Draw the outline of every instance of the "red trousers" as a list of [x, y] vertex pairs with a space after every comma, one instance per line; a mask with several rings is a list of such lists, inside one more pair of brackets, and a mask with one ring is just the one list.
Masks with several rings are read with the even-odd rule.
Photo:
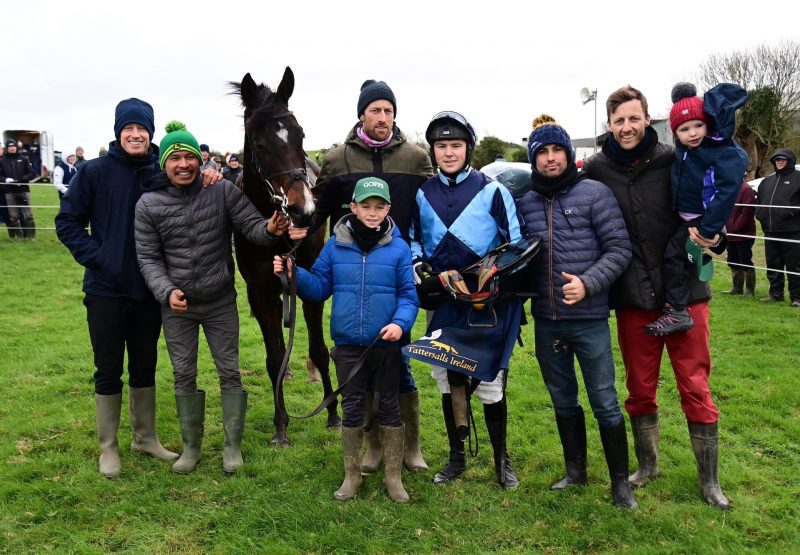
[[625, 402], [625, 408], [630, 416], [641, 416], [658, 412], [656, 397], [663, 350], [665, 346], [675, 375], [682, 408], [689, 422], [706, 424], [717, 422], [719, 413], [711, 397], [708, 381], [711, 369], [711, 363], [709, 347], [708, 302], [702, 302], [687, 307], [695, 324], [691, 330], [660, 336], [648, 336], [644, 330], [645, 325], [653, 321], [661, 314], [661, 310], [616, 309], [618, 340], [625, 368], [628, 397]]

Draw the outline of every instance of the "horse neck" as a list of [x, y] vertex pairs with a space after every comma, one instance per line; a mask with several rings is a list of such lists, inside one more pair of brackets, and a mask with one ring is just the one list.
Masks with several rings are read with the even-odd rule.
[[242, 190], [259, 211], [266, 217], [270, 217], [275, 210], [273, 205], [269, 200], [265, 184], [255, 168], [256, 161], [249, 144], [245, 143], [243, 156], [245, 162], [242, 177]]

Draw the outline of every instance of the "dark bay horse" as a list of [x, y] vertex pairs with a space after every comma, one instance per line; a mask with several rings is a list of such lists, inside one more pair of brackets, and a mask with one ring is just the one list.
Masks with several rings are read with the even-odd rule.
[[[312, 187], [319, 169], [306, 158], [303, 148], [304, 131], [287, 105], [294, 88], [294, 73], [287, 67], [276, 92], [263, 84], [256, 84], [248, 72], [240, 83], [230, 82], [233, 92], [240, 96], [244, 110], [245, 138], [241, 189], [266, 218], [279, 210], [288, 216], [296, 227], [308, 227], [315, 208]], [[288, 238], [282, 248], [274, 249], [255, 246], [236, 231], [234, 235], [236, 259], [241, 273], [246, 282], [250, 307], [260, 326], [266, 349], [266, 367], [275, 394], [277, 377], [285, 351], [282, 323], [281, 283], [273, 273], [273, 257], [288, 252], [292, 246]], [[323, 337], [323, 303], [302, 302], [309, 342], [309, 359], [320, 372], [325, 397], [332, 392], [329, 368], [329, 353]], [[305, 239], [295, 253], [297, 264], [308, 269], [316, 259], [324, 243], [324, 225], [316, 233]], [[283, 393], [281, 388], [279, 406], [275, 406], [273, 445], [284, 446], [290, 444], [286, 432], [288, 416], [283, 404]], [[328, 408], [327, 426], [338, 427], [340, 422], [335, 401]]]

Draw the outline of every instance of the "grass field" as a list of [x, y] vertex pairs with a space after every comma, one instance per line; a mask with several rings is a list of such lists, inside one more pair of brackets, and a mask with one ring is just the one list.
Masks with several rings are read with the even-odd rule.
[[[0, 232], [0, 385], [0, 553], [100, 553], [109, 551], [135, 553], [616, 553], [799, 553], [800, 483], [800, 310], [717, 294], [711, 304], [712, 390], [720, 411], [720, 478], [735, 508], [723, 513], [701, 502], [688, 435], [669, 365], [665, 363], [660, 392], [662, 423], [661, 478], [636, 493], [641, 509], [631, 513], [611, 505], [607, 472], [594, 419], [589, 416], [589, 486], [572, 491], [551, 493], [547, 485], [561, 476], [563, 463], [551, 406], [535, 362], [531, 326], [524, 328], [525, 346], [515, 351], [509, 386], [509, 450], [522, 485], [517, 492], [504, 492], [495, 485], [488, 439], [481, 414], [477, 415], [481, 447], [462, 479], [440, 488], [429, 481], [448, 456], [436, 386], [423, 365], [413, 367], [422, 401], [423, 451], [432, 470], [429, 475], [403, 475], [413, 502], [403, 507], [390, 501], [383, 490], [380, 473], [367, 479], [356, 501], [341, 504], [331, 498], [343, 475], [338, 431], [325, 429], [323, 417], [290, 423], [291, 448], [270, 449], [272, 407], [271, 390], [263, 368], [264, 350], [255, 322], [248, 315], [243, 286], [239, 285], [242, 320], [241, 361], [243, 380], [251, 395], [244, 447], [245, 464], [234, 478], [224, 476], [221, 466], [222, 438], [219, 392], [209, 353], [201, 349], [201, 386], [208, 391], [204, 460], [191, 476], [172, 474], [169, 464], [131, 454], [127, 413], [120, 428], [123, 475], [113, 482], [98, 475], [92, 377], [93, 368], [81, 292], [82, 271], [50, 230], [41, 230], [34, 242], [14, 242]], [[171, 449], [180, 450], [170, 365], [162, 341], [158, 375], [158, 420], [161, 440]], [[321, 398], [321, 385], [305, 383], [301, 331], [293, 362], [295, 380], [287, 384], [287, 404], [294, 414], [311, 409]], [[35, 188], [33, 205], [56, 204], [54, 189]], [[728, 268], [718, 263], [714, 292], [730, 287]], [[55, 209], [35, 209], [39, 226], [51, 227]], [[759, 270], [758, 295], [766, 295], [766, 280]], [[617, 387], [624, 399], [624, 381], [618, 373]]]

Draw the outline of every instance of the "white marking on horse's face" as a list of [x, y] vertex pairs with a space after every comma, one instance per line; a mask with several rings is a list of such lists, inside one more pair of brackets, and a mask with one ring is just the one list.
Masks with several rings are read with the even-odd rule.
[[315, 210], [315, 204], [313, 195], [309, 188], [304, 188], [304, 197], [305, 201], [304, 206], [304, 215], [312, 215]]
[[277, 133], [276, 132], [277, 137], [283, 141], [284, 143], [288, 144], [288, 131], [285, 126], [281, 123], [279, 121], [279, 129]]

